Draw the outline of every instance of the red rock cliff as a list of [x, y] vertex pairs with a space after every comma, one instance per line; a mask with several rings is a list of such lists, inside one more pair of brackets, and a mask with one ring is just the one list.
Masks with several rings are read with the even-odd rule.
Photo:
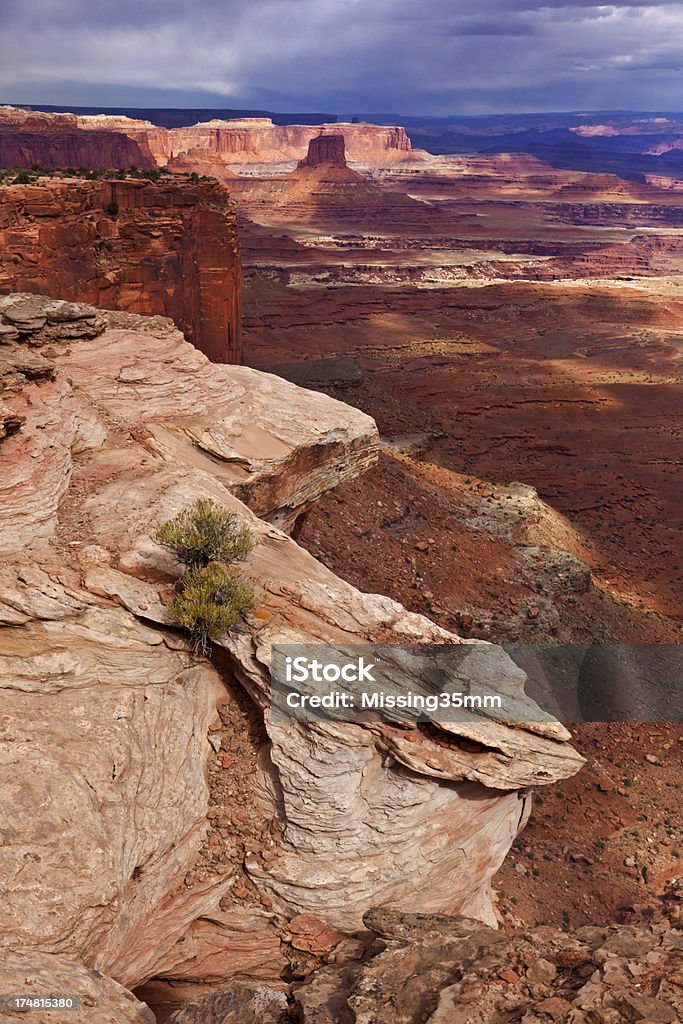
[[29, 167], [36, 163], [48, 168], [82, 167], [89, 169], [127, 168], [133, 165], [143, 169], [152, 169], [158, 164], [150, 146], [159, 144], [157, 136], [160, 130], [144, 122], [136, 122], [126, 118], [81, 118], [68, 114], [45, 114], [38, 112], [28, 112], [11, 108], [0, 108], [0, 166], [17, 167]]
[[134, 166], [146, 169], [167, 164], [175, 158], [196, 150], [217, 155], [224, 164], [289, 163], [305, 159], [310, 140], [320, 136], [332, 135], [344, 137], [347, 160], [354, 164], [386, 166], [405, 159], [411, 154], [411, 141], [402, 127], [373, 125], [368, 123], [339, 123], [316, 126], [306, 125], [276, 125], [268, 118], [250, 118], [201, 122], [193, 126], [168, 130], [148, 122], [122, 116], [55, 114], [0, 107], [0, 166], [27, 167], [36, 162], [48, 167], [85, 167], [89, 169], [107, 169]]
[[159, 314], [171, 317], [188, 339], [215, 362], [240, 362], [240, 306], [241, 276], [234, 209], [225, 188], [214, 182], [195, 182], [182, 178], [162, 182], [43, 179], [36, 185], [0, 186], [0, 292], [30, 291], [142, 314]]
[[411, 143], [403, 128], [362, 123], [354, 124], [344, 123], [316, 126], [300, 125], [276, 126], [267, 118], [224, 121], [217, 120], [168, 131], [172, 156], [198, 147], [219, 153], [226, 163], [260, 163], [297, 161], [305, 159], [309, 143], [316, 137], [330, 135], [344, 138], [347, 159], [353, 163], [368, 164], [387, 164], [403, 159], [411, 152]]

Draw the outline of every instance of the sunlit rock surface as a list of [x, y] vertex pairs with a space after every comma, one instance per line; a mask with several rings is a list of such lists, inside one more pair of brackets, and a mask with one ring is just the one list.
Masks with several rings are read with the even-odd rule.
[[[1, 943], [7, 949], [33, 949], [74, 957], [131, 987], [157, 975], [199, 981], [217, 976], [277, 977], [283, 968], [278, 923], [305, 910], [343, 929], [356, 929], [372, 904], [463, 912], [493, 924], [490, 881], [529, 811], [528, 787], [569, 776], [582, 764], [560, 728], [531, 731], [481, 722], [475, 743], [452, 729], [437, 736], [385, 727], [273, 725], [268, 709], [270, 644], [290, 640], [460, 643], [457, 638], [386, 597], [362, 594], [320, 564], [279, 529], [325, 490], [374, 462], [377, 436], [373, 420], [347, 406], [251, 369], [212, 365], [165, 320], [148, 320], [25, 296], [0, 299], [0, 317], [10, 341], [0, 348], [4, 389], [0, 621], [2, 823], [0, 873], [7, 882]], [[225, 638], [213, 663], [196, 655], [166, 610], [180, 568], [150, 538], [156, 525], [203, 495], [243, 513], [259, 543], [246, 567], [259, 583], [259, 601], [244, 627]], [[225, 738], [215, 761], [215, 708], [229, 706], [244, 689], [250, 694], [263, 738], [238, 737], [243, 753], [231, 759]], [[230, 824], [245, 812], [264, 826], [254, 841], [234, 847]], [[240, 776], [250, 741], [259, 770]], [[226, 804], [232, 781], [242, 786], [239, 807]], [[237, 874], [249, 883], [244, 898], [233, 887]], [[502, 684], [512, 684], [501, 662]]]

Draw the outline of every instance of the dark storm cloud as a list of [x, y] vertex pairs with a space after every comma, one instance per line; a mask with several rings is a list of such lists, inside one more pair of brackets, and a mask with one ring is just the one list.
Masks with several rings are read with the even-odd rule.
[[683, 107], [679, 76], [683, 55], [683, 2], [598, 4], [583, 0], [574, 2], [519, 0], [379, 0], [198, 0], [93, 0], [2, 0], [3, 61], [0, 70], [0, 101], [13, 102], [265, 106], [282, 109], [383, 110], [432, 113], [597, 108], [675, 109]]

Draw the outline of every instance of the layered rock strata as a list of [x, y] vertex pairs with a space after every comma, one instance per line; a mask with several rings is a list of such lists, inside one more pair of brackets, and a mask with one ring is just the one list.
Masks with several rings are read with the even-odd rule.
[[177, 156], [197, 147], [218, 154], [226, 165], [293, 164], [304, 158], [311, 140], [321, 135], [344, 136], [348, 161], [360, 165], [390, 165], [410, 157], [412, 152], [410, 141], [404, 129], [361, 123], [356, 124], [342, 123], [316, 126], [300, 125], [278, 126], [267, 118], [247, 118], [233, 121], [214, 120], [189, 127], [168, 130], [164, 150], [152, 148], [159, 163], [165, 163], [170, 157]]
[[0, 107], [0, 166], [28, 168], [35, 164], [48, 168], [85, 168], [90, 170], [135, 167], [146, 169], [154, 168], [157, 164], [148, 141], [158, 142], [158, 129], [149, 123], [132, 121], [127, 118], [81, 117], [71, 114], [50, 114], [9, 107]]
[[82, 167], [100, 169], [135, 166], [142, 168], [166, 165], [171, 159], [197, 149], [217, 155], [224, 165], [280, 164], [291, 169], [305, 157], [310, 140], [320, 135], [343, 135], [349, 161], [362, 166], [386, 166], [412, 158], [411, 142], [402, 127], [355, 123], [338, 123], [326, 125], [276, 125], [268, 118], [248, 118], [202, 122], [189, 127], [169, 129], [121, 116], [80, 116], [69, 114], [50, 114], [0, 106], [0, 165], [26, 167], [38, 162], [46, 167]]
[[[575, 773], [581, 763], [562, 727], [548, 720], [522, 729], [478, 718], [468, 726], [414, 730], [388, 725], [274, 725], [269, 712], [270, 644], [289, 640], [343, 643], [358, 641], [459, 643], [458, 638], [383, 596], [362, 594], [332, 574], [279, 529], [328, 488], [373, 463], [378, 440], [372, 419], [339, 403], [247, 368], [214, 366], [167, 322], [109, 313], [37, 297], [14, 295], [0, 300], [4, 402], [0, 672], [4, 696], [0, 728], [3, 823], [0, 870], [6, 881], [2, 948], [69, 956], [131, 987], [156, 975], [200, 982], [217, 976], [277, 977], [286, 962], [280, 950], [280, 923], [306, 910], [343, 929], [355, 929], [373, 902], [404, 909], [418, 900], [427, 910], [456, 910], [493, 923], [490, 881], [529, 811], [529, 789]], [[247, 569], [258, 582], [259, 602], [245, 625], [222, 641], [212, 662], [198, 656], [172, 622], [167, 607], [180, 568], [150, 539], [155, 526], [202, 495], [213, 498], [244, 515], [258, 542]], [[234, 739], [258, 766], [245, 772], [243, 755], [231, 754], [227, 732], [216, 734], [216, 708], [233, 709], [247, 688], [262, 732]], [[496, 685], [523, 700], [523, 675], [498, 652]], [[245, 807], [261, 838], [235, 844]], [[473, 677], [483, 646], [474, 645], [469, 656]], [[235, 878], [247, 878], [248, 888], [235, 889]]]
[[26, 290], [133, 312], [170, 316], [190, 341], [216, 362], [240, 362], [241, 275], [235, 214], [228, 192], [216, 182], [198, 182], [190, 179], [95, 181], [42, 178], [36, 185], [0, 185], [0, 292]]
[[346, 167], [345, 142], [343, 134], [326, 135], [322, 134], [312, 139], [309, 143], [307, 155], [298, 165], [299, 169], [329, 164], [340, 167]]
[[[38, 1024], [67, 1020], [73, 1024], [155, 1024], [155, 1017], [151, 1010], [115, 981], [67, 957], [32, 951], [20, 953], [3, 951], [0, 967], [0, 982], [3, 994], [0, 1012], [5, 1022], [24, 1022], [28, 1019]], [[51, 1003], [53, 1009], [40, 1004], [47, 998]]]

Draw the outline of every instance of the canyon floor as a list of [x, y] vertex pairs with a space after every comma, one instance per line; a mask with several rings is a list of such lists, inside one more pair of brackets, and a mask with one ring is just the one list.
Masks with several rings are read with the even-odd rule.
[[[360, 184], [338, 167], [229, 181], [242, 218], [242, 251], [246, 275], [245, 356], [247, 363], [334, 396], [371, 414], [379, 425], [383, 450], [377, 467], [323, 497], [296, 525], [297, 540], [337, 573], [367, 591], [387, 593], [460, 634], [504, 642], [679, 643], [683, 629], [680, 454], [683, 191], [603, 175], [553, 169], [530, 156], [418, 158], [365, 176]], [[680, 872], [680, 725], [575, 724], [576, 744], [589, 762], [582, 772], [537, 801], [531, 820], [496, 879], [501, 913], [508, 923], [580, 924], [621, 919]]]

